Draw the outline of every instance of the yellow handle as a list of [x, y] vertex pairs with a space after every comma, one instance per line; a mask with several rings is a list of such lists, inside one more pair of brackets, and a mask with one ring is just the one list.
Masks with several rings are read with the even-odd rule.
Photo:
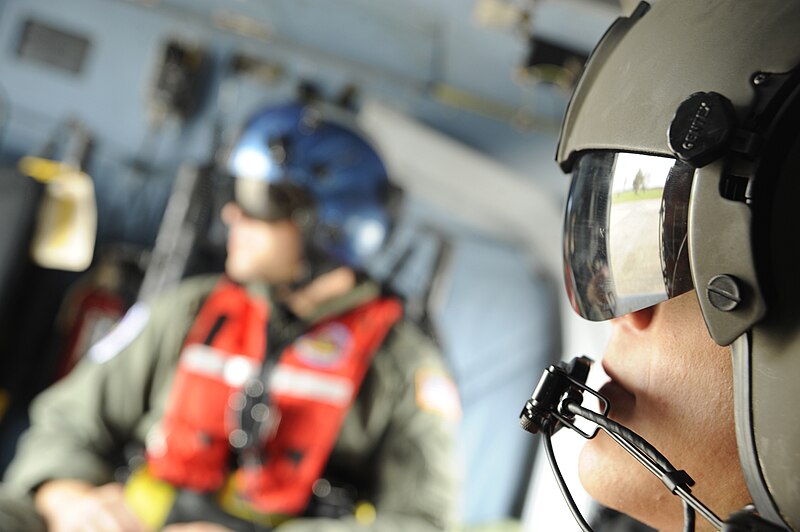
[[18, 168], [20, 172], [33, 178], [43, 183], [47, 183], [52, 181], [59, 176], [68, 172], [73, 173], [79, 170], [61, 162], [42, 158], [30, 156], [25, 156], [18, 162]]
[[146, 467], [142, 467], [133, 472], [125, 486], [125, 500], [134, 513], [145, 525], [154, 530], [160, 530], [164, 524], [175, 501], [176, 491], [172, 485], [156, 478], [150, 474]]

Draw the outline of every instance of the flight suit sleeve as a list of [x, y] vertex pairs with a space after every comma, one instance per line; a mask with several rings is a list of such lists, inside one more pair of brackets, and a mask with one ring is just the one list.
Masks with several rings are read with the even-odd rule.
[[395, 335], [388, 348], [391, 353], [379, 360], [383, 365], [383, 371], [394, 376], [383, 380], [384, 386], [392, 389], [390, 393], [381, 393], [384, 399], [370, 408], [382, 410], [390, 419], [373, 461], [376, 468], [377, 489], [374, 500], [375, 511], [353, 517], [334, 519], [304, 519], [292, 520], [278, 527], [278, 532], [304, 532], [308, 531], [341, 532], [370, 530], [375, 532], [430, 531], [452, 530], [456, 523], [456, 506], [460, 485], [455, 453], [455, 435], [461, 411], [456, 388], [438, 352], [427, 338], [415, 329], [413, 335], [406, 330]]
[[15, 456], [5, 475], [5, 483], [16, 492], [30, 492], [48, 480], [65, 478], [81, 480], [98, 485], [114, 480], [114, 466], [126, 444], [143, 436], [136, 433], [141, 427], [143, 418], [150, 408], [152, 390], [161, 386], [157, 381], [171, 375], [171, 362], [158, 354], [180, 349], [184, 329], [175, 317], [186, 313], [184, 297], [167, 297], [151, 305], [136, 304], [109, 334], [94, 346], [70, 374], [40, 394], [32, 403], [30, 411], [31, 426], [20, 438]]

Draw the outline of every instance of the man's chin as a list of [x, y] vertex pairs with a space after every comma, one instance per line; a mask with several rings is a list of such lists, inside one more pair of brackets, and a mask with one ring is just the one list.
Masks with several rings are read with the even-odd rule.
[[606, 434], [601, 431], [594, 439], [588, 440], [581, 450], [578, 470], [581, 483], [588, 494], [602, 505], [619, 511], [658, 529], [672, 530], [676, 525], [679, 531], [682, 521], [682, 511], [679, 499], [668, 492], [660, 481], [639, 463], [626, 451]]
[[225, 272], [228, 278], [229, 278], [235, 282], [242, 283], [246, 283], [255, 280], [256, 276], [251, 270], [251, 269], [229, 259], [225, 262]]
[[617, 478], [621, 468], [620, 459], [624, 459], [624, 456], [619, 456], [619, 451], [625, 452], [608, 435], [601, 431], [595, 438], [586, 441], [580, 453], [578, 473], [581, 483], [588, 493], [596, 500], [606, 506], [613, 507], [612, 501], [605, 498], [614, 499], [618, 497], [607, 497], [615, 491], [613, 486], [618, 486], [620, 480], [625, 480]]
[[246, 280], [242, 278], [241, 273], [234, 267], [229, 266], [231, 265], [226, 264], [225, 271], [226, 276], [233, 281], [239, 283], [245, 282]]

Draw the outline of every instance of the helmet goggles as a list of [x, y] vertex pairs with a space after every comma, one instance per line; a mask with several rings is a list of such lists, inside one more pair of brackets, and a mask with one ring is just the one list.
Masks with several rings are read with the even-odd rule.
[[610, 319], [653, 305], [690, 290], [692, 286], [688, 257], [687, 232], [690, 190], [694, 173], [694, 167], [673, 158], [613, 151], [590, 151], [582, 154], [573, 167], [572, 183], [566, 208], [564, 238], [564, 266], [568, 296], [575, 311], [585, 318], [595, 321]]

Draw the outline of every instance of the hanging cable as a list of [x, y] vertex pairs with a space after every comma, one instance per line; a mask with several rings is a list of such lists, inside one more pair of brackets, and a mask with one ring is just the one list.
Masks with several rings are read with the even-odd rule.
[[684, 499], [683, 503], [684, 517], [684, 532], [694, 532], [695, 528], [695, 511]]
[[549, 421], [542, 433], [545, 452], [552, 471], [554, 475], [559, 488], [574, 518], [578, 523], [583, 532], [594, 532], [582, 515], [570, 492], [565, 480], [557, 464], [552, 445]]

